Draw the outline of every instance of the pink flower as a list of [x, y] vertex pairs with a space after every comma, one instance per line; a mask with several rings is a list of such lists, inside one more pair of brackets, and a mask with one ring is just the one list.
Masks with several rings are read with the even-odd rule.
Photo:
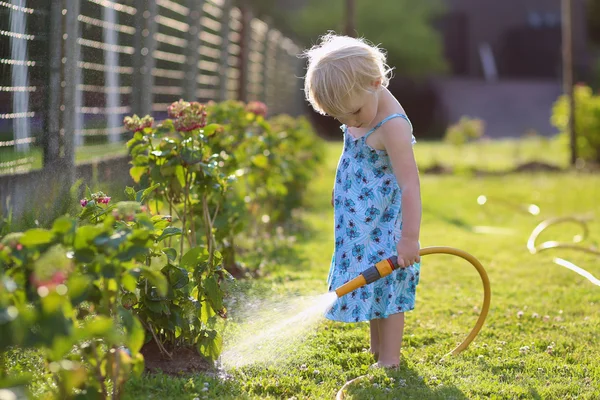
[[[96, 202], [98, 204], [108, 204], [112, 198], [103, 193], [104, 192], [99, 191], [100, 192], [93, 193], [91, 196], [91, 200]], [[86, 205], [88, 203], [87, 199], [83, 199], [86, 201]], [[83, 204], [82, 202], [82, 206], [84, 206]]]
[[67, 278], [65, 272], [61, 271], [56, 271], [50, 278], [43, 280], [38, 278], [36, 274], [34, 273], [31, 274], [30, 279], [31, 283], [37, 288], [43, 287], [47, 287], [48, 289], [52, 289], [59, 285], [64, 283]]
[[84, 198], [85, 199], [81, 199], [80, 202], [80, 204], [82, 207], [86, 207], [87, 203], [88, 205], [88, 200]]
[[174, 124], [175, 130], [182, 132], [187, 132], [203, 128], [206, 124], [206, 120], [207, 114], [205, 110], [205, 106], [197, 102], [188, 103], [181, 100], [180, 101], [172, 104], [169, 108], [169, 116], [175, 119]]
[[185, 109], [187, 109], [190, 105], [191, 104], [182, 100], [184, 99], [181, 99], [177, 102], [175, 102], [171, 104], [168, 108], [168, 113], [169, 117], [174, 119], [180, 117]]
[[129, 131], [136, 132], [144, 130], [145, 128], [149, 128], [153, 126], [154, 119], [148, 115], [142, 118], [141, 118], [136, 115], [132, 117], [124, 117], [124, 125]]
[[265, 117], [267, 113], [268, 109], [265, 103], [258, 101], [252, 101], [248, 103], [246, 107], [246, 111]]
[[16, 249], [19, 251], [21, 251], [23, 249], [23, 245], [19, 243], [19, 244], [16, 245]]

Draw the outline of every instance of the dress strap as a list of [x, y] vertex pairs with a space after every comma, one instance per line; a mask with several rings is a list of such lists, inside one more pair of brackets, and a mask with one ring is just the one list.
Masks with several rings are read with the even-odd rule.
[[411, 134], [413, 130], [413, 128], [412, 124], [408, 118], [405, 114], [397, 113], [389, 116], [385, 118], [363, 136], [364, 141], [365, 140], [375, 131], [379, 128], [385, 123], [390, 120], [399, 117], [405, 119], [409, 124], [411, 128]]

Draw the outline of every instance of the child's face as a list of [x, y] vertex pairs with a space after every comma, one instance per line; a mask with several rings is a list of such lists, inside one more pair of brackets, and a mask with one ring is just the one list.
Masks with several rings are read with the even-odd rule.
[[349, 105], [348, 107], [351, 111], [346, 114], [338, 116], [334, 116], [337, 120], [349, 127], [358, 128], [365, 128], [370, 126], [375, 118], [378, 109], [379, 91], [375, 87], [371, 90], [362, 92], [361, 94], [353, 96], [349, 101]]

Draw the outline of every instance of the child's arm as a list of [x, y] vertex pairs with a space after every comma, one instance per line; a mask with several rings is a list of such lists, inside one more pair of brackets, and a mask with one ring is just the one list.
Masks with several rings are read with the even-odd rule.
[[413, 152], [411, 128], [407, 121], [398, 118], [388, 122], [380, 128], [379, 140], [389, 155], [398, 184], [402, 191], [402, 237], [397, 246], [398, 252], [398, 262], [400, 266], [407, 267], [420, 261], [419, 250], [419, 240], [422, 208], [421, 204], [420, 183], [418, 170]]

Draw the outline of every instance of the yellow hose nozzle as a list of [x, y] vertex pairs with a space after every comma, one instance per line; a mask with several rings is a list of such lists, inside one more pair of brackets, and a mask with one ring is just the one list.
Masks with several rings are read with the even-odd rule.
[[364, 271], [358, 276], [335, 290], [338, 297], [341, 297], [361, 287], [371, 283], [390, 274], [399, 267], [397, 263], [397, 257], [394, 256], [387, 259], [382, 260]]

